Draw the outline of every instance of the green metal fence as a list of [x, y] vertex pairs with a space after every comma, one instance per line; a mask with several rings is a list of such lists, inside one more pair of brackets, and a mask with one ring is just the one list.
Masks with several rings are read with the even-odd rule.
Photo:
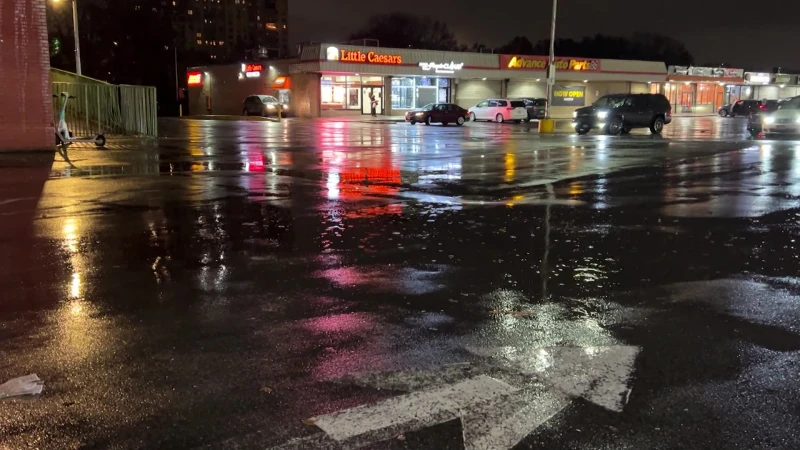
[[89, 136], [99, 133], [110, 135], [157, 136], [156, 90], [154, 87], [89, 83], [52, 82], [52, 92], [59, 98], [54, 99], [54, 115], [56, 119], [61, 103], [60, 93], [65, 92], [78, 98], [68, 100], [66, 113], [66, 119], [72, 133], [78, 136]]

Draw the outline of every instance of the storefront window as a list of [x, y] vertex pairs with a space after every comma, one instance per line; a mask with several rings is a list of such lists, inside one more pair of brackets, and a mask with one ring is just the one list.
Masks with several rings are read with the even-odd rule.
[[393, 110], [405, 110], [419, 108], [430, 103], [445, 103], [449, 101], [450, 93], [450, 80], [446, 78], [426, 77], [397, 77], [392, 79], [391, 101]]
[[[360, 89], [362, 85], [362, 77], [354, 76], [321, 76], [321, 108], [324, 110], [357, 110], [361, 109], [361, 104]], [[363, 77], [368, 79], [376, 78], [380, 81], [378, 85], [382, 85], [382, 77]]]

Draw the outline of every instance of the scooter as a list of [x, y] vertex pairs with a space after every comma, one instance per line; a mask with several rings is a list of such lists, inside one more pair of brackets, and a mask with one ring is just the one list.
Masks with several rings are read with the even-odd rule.
[[[61, 104], [58, 116], [58, 122], [55, 128], [56, 145], [68, 146], [73, 143], [80, 142], [92, 142], [99, 147], [103, 147], [106, 142], [106, 137], [102, 134], [97, 134], [94, 138], [86, 137], [77, 138], [72, 136], [66, 121], [66, 110], [68, 99], [76, 99], [77, 97], [69, 95], [66, 91], [60, 94], [61, 100]], [[60, 96], [53, 95], [54, 99]]]

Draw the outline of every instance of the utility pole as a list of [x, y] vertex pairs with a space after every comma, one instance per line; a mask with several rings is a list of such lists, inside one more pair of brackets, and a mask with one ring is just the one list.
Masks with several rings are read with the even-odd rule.
[[550, 119], [550, 107], [552, 100], [553, 87], [555, 83], [555, 75], [554, 52], [555, 36], [557, 12], [558, 0], [553, 0], [551, 26], [550, 43], [549, 60], [547, 76], [547, 101], [545, 113], [545, 118]]
[[80, 47], [79, 36], [78, 19], [77, 0], [72, 0], [73, 23], [74, 31], [75, 48], [76, 56], [76, 74], [80, 76], [82, 75], [81, 64]]

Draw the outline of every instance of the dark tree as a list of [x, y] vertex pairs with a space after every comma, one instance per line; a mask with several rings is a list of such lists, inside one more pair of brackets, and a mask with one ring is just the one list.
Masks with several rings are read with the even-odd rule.
[[[594, 58], [623, 59], [657, 61], [662, 61], [668, 65], [692, 65], [693, 57], [681, 42], [669, 37], [653, 33], [636, 33], [631, 37], [620, 37], [598, 34], [592, 37], [585, 37], [578, 41], [571, 39], [556, 39], [555, 44], [555, 55]], [[549, 55], [549, 40], [540, 40], [534, 47], [532, 54]]]
[[528, 55], [532, 55], [534, 51], [534, 47], [530, 40], [526, 37], [522, 36], [515, 36], [511, 41], [498, 49], [499, 53], [513, 54]]
[[409, 14], [396, 12], [373, 16], [362, 29], [350, 36], [350, 40], [367, 39], [377, 39], [382, 47], [409, 48], [454, 51], [460, 49], [455, 36], [445, 23], [425, 17], [420, 17]]

